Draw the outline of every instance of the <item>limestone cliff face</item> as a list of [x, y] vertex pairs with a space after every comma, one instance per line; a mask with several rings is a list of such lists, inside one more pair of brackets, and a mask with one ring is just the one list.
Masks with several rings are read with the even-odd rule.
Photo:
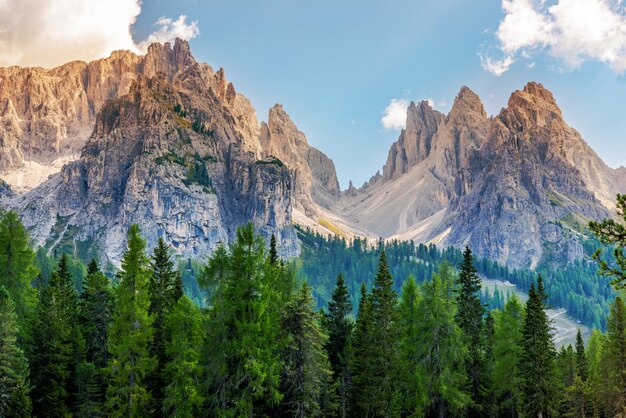
[[[133, 82], [141, 75], [151, 78], [158, 75], [173, 83], [193, 80], [201, 85], [211, 85], [215, 93], [233, 106], [233, 116], [243, 123], [244, 145], [258, 153], [258, 128], [254, 112], [247, 99], [236, 93], [232, 85], [227, 83], [222, 70], [215, 72], [206, 64], [198, 64], [190, 54], [188, 42], [178, 40], [173, 44], [151, 44], [146, 55], [139, 56], [129, 51], [114, 51], [110, 57], [88, 63], [75, 61], [53, 69], [12, 67], [0, 68], [0, 175], [19, 189], [26, 190], [36, 186], [46, 179], [45, 175], [59, 171], [62, 164], [53, 164], [54, 161], [66, 161], [78, 158], [80, 151], [92, 132], [97, 114], [107, 101], [125, 96]], [[16, 174], [17, 170], [22, 170], [21, 175]]]
[[294, 181], [295, 204], [297, 209], [301, 211], [308, 217], [316, 217], [318, 213], [317, 205], [324, 207], [329, 207], [333, 199], [341, 194], [334, 164], [325, 154], [308, 144], [306, 137], [296, 126], [279, 103], [270, 109], [267, 123], [262, 122], [260, 139], [264, 157], [273, 156], [285, 163], [291, 170]]
[[392, 146], [381, 176], [373, 179], [356, 193], [346, 194], [336, 209], [352, 222], [356, 222], [376, 235], [459, 246], [470, 245], [479, 255], [491, 257], [514, 266], [534, 266], [555, 257], [572, 260], [583, 256], [579, 233], [588, 220], [610, 216], [615, 194], [626, 190], [620, 170], [608, 168], [576, 131], [567, 125], [552, 94], [539, 83], [529, 83], [525, 88], [512, 94], [507, 107], [496, 117], [488, 118], [478, 97], [466, 87], [461, 89], [449, 114], [445, 115], [433, 110], [424, 102], [408, 107], [406, 128]]
[[[9, 205], [19, 210], [36, 243], [47, 248], [75, 252], [82, 256], [96, 255], [104, 260], [119, 261], [125, 245], [125, 232], [130, 224], [139, 223], [150, 246], [163, 236], [180, 256], [205, 257], [220, 243], [227, 244], [233, 239], [238, 226], [251, 221], [263, 235], [276, 234], [282, 255], [296, 255], [300, 248], [291, 222], [293, 179], [284, 164], [274, 159], [260, 159], [259, 127], [249, 102], [225, 80], [223, 71], [213, 72], [209, 66], [195, 63], [186, 52], [186, 44], [178, 41], [173, 50], [168, 46], [152, 46], [143, 61], [145, 74], [139, 73], [124, 95], [103, 104], [96, 116], [93, 131], [78, 160], [65, 165], [62, 171], [28, 193], [5, 200]], [[99, 254], [85, 254], [97, 249]]]

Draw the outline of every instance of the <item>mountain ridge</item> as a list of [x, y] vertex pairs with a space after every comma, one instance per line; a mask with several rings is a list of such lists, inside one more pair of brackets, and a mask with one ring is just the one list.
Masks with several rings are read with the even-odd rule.
[[[267, 121], [258, 122], [253, 105], [228, 82], [223, 71], [195, 61], [187, 43], [178, 39], [172, 44], [153, 44], [142, 57], [127, 51], [114, 51], [110, 57], [89, 63], [75, 61], [50, 70], [12, 67], [0, 70], [5, 84], [13, 87], [0, 93], [3, 147], [0, 151], [0, 168], [18, 193], [3, 192], [5, 203], [21, 212], [37, 243], [51, 251], [69, 243], [74, 252], [77, 243], [97, 242], [110, 260], [118, 260], [124, 229], [131, 221], [146, 224], [149, 243], [163, 235], [181, 256], [209, 253], [218, 245], [232, 240], [238, 224], [252, 221], [264, 235], [278, 234], [283, 255], [297, 255], [299, 248], [292, 222], [328, 234], [411, 240], [457, 246], [470, 245], [476, 253], [518, 267], [531, 267], [558, 256], [571, 261], [581, 256], [580, 228], [586, 221], [610, 216], [615, 193], [626, 191], [626, 168], [610, 169], [576, 131], [565, 122], [553, 94], [534, 81], [511, 94], [507, 106], [496, 115], [488, 116], [478, 95], [463, 85], [447, 115], [435, 110], [425, 101], [408, 105], [406, 125], [390, 148], [384, 167], [360, 188], [340, 189], [333, 160], [311, 145], [280, 103], [268, 110]], [[28, 163], [50, 176], [33, 176], [32, 184], [19, 184], [15, 169], [28, 176]]]

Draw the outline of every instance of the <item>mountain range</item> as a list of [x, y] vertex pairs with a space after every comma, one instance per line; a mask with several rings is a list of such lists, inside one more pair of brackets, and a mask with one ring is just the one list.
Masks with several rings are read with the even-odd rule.
[[411, 103], [407, 110], [406, 127], [391, 147], [384, 167], [360, 188], [340, 189], [333, 161], [309, 143], [279, 103], [269, 110], [266, 121], [259, 123], [253, 105], [226, 80], [225, 72], [195, 61], [186, 42], [178, 39], [172, 44], [152, 44], [144, 56], [127, 51], [114, 51], [110, 57], [88, 63], [75, 61], [53, 69], [9, 67], [0, 69], [0, 169], [5, 183], [0, 190], [3, 205], [19, 211], [35, 242], [50, 251], [67, 250], [83, 258], [94, 256], [117, 264], [124, 248], [124, 233], [130, 224], [139, 223], [151, 247], [162, 236], [181, 257], [200, 257], [233, 240], [238, 226], [251, 221], [264, 236], [276, 234], [282, 256], [297, 256], [300, 246], [293, 224], [346, 237], [394, 238], [462, 247], [468, 244], [476, 253], [518, 267], [533, 267], [543, 262], [581, 259], [586, 222], [613, 216], [615, 193], [626, 193], [626, 168], [610, 169], [574, 129], [566, 123], [553, 95], [539, 83], [532, 82], [512, 94], [506, 107], [494, 116], [487, 116], [479, 97], [467, 87], [461, 88], [448, 115], [434, 110], [427, 102]]

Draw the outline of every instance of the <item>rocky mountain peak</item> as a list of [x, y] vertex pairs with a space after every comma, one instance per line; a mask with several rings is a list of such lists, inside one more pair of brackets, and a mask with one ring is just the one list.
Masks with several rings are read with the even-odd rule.
[[460, 90], [455, 99], [452, 107], [448, 116], [448, 123], [468, 122], [472, 123], [471, 119], [483, 120], [487, 118], [487, 114], [485, 110], [482, 102], [479, 96], [466, 86], [463, 86]]
[[149, 77], [157, 76], [160, 73], [164, 74], [171, 81], [175, 74], [197, 63], [191, 53], [188, 42], [178, 38], [174, 42], [174, 47], [168, 42], [163, 44], [159, 43], [154, 43], [149, 46], [147, 53], [144, 59], [144, 74]]
[[540, 83], [530, 82], [523, 89], [513, 92], [508, 101], [508, 108], [504, 112], [508, 115], [504, 118], [515, 119], [513, 122], [518, 124], [522, 127], [527, 127], [531, 126], [537, 128], [549, 126], [555, 121], [560, 125], [564, 124], [561, 111], [556, 102], [552, 93]]
[[340, 191], [339, 185], [334, 164], [325, 154], [308, 144], [306, 137], [297, 127], [281, 104], [276, 103], [269, 111], [267, 123], [263, 122], [261, 126], [260, 143], [265, 157], [273, 156], [285, 163], [293, 172], [296, 201], [296, 209], [300, 210], [308, 217], [315, 217], [317, 212], [316, 205], [328, 206], [331, 196], [337, 195]]

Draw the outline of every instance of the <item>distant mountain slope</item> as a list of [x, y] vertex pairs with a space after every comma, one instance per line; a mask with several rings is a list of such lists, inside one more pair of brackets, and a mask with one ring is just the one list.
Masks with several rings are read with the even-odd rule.
[[581, 227], [589, 220], [610, 217], [615, 194], [626, 190], [623, 171], [610, 169], [585, 142], [577, 132], [567, 125], [551, 93], [538, 83], [529, 83], [523, 90], [512, 93], [507, 107], [495, 117], [487, 117], [479, 97], [466, 87], [461, 89], [449, 114], [444, 115], [434, 110], [425, 102], [408, 107], [406, 128], [391, 148], [382, 175], [375, 176], [357, 192], [347, 193], [334, 209], [348, 221], [383, 237], [391, 237], [458, 246], [470, 245], [478, 254], [517, 266], [535, 266], [545, 257], [558, 256], [570, 261], [583, 256], [578, 236]]

